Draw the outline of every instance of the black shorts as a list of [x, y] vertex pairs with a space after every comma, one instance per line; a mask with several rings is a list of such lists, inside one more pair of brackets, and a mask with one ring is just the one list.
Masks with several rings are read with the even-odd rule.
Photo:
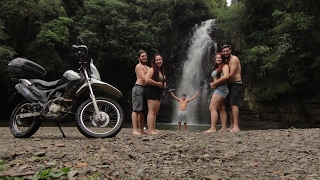
[[162, 89], [156, 86], [150, 85], [146, 85], [145, 95], [147, 100], [161, 100]]
[[228, 83], [229, 93], [228, 98], [227, 96], [228, 101], [227, 101], [229, 105], [234, 105], [238, 106], [239, 102], [239, 98], [242, 87], [242, 82], [240, 81], [235, 81], [237, 82]]

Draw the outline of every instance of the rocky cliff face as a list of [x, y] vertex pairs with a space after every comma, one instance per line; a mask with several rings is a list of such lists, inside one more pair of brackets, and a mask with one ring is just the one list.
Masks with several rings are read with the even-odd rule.
[[[251, 122], [264, 124], [264, 126], [268, 126], [269, 123], [272, 129], [272, 125], [276, 128], [287, 128], [294, 127], [299, 128], [316, 127], [320, 127], [320, 102], [319, 97], [310, 97], [307, 99], [303, 99], [297, 96], [289, 97], [282, 99], [278, 101], [270, 102], [256, 102], [254, 96], [249, 87], [245, 82], [243, 90], [243, 96], [241, 97], [240, 114], [240, 118], [247, 123]], [[250, 81], [247, 79], [248, 85]]]

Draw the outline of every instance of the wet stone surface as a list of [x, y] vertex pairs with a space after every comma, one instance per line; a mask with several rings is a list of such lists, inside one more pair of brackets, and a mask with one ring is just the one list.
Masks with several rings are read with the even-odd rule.
[[139, 136], [131, 134], [132, 129], [122, 129], [115, 138], [107, 139], [88, 139], [78, 132], [77, 127], [62, 127], [67, 137], [63, 138], [57, 127], [41, 127], [30, 139], [15, 139], [10, 133], [8, 127], [0, 127], [0, 134], [0, 160], [5, 163], [0, 164], [0, 179], [5, 176], [18, 177], [31, 180], [38, 171], [53, 167], [52, 172], [58, 171], [66, 167], [71, 168], [68, 174], [60, 177], [59, 179], [130, 179], [134, 180], [161, 179], [208, 179], [212, 180], [265, 179], [285, 179], [320, 180], [320, 129], [293, 129], [240, 131], [236, 133], [222, 132], [207, 134], [200, 132], [190, 132], [162, 131], [161, 135], [143, 135]]

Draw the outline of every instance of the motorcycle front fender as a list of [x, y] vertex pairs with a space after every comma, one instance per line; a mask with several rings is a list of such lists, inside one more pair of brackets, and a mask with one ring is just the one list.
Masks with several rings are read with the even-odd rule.
[[[118, 98], [122, 97], [124, 95], [118, 89], [109, 84], [102, 81], [91, 78], [91, 80], [89, 81], [91, 85], [93, 90], [99, 90], [105, 92]], [[87, 83], [84, 83], [77, 91], [75, 94], [75, 96], [79, 96], [83, 93], [89, 90], [88, 85]]]

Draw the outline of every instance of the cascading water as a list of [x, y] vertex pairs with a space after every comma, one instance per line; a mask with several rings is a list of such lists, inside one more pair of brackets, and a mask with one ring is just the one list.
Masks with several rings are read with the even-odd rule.
[[[206, 124], [210, 123], [209, 109], [208, 109], [210, 98], [210, 92], [211, 90], [209, 85], [210, 77], [210, 73], [213, 66], [212, 55], [211, 55], [214, 50], [217, 49], [214, 40], [209, 36], [212, 32], [215, 20], [211, 19], [203, 22], [199, 25], [195, 25], [194, 32], [190, 40], [190, 45], [187, 51], [187, 58], [184, 63], [181, 78], [179, 81], [178, 86], [174, 92], [178, 98], [183, 94], [187, 94], [187, 99], [191, 98], [198, 90], [200, 94], [192, 101], [188, 103], [188, 124]], [[176, 114], [173, 115], [173, 123], [177, 123], [177, 113], [179, 107], [175, 106], [176, 110], [172, 111]]]

